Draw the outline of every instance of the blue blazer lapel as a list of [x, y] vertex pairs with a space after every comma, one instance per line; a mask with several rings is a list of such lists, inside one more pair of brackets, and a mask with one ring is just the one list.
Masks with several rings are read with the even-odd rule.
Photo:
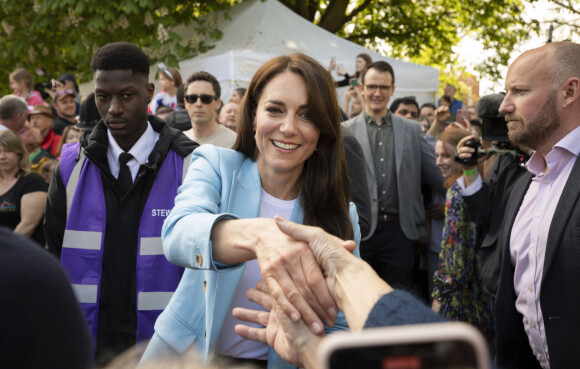
[[241, 218], [254, 218], [258, 216], [260, 207], [261, 197], [261, 182], [256, 162], [246, 158], [239, 171], [234, 173], [231, 188], [227, 211], [236, 214]]
[[576, 159], [575, 163], [563, 190], [554, 213], [550, 227], [547, 242], [542, 283], [550, 269], [551, 265], [560, 246], [566, 227], [570, 225], [569, 220], [572, 212], [577, 205], [578, 198], [580, 195], [580, 160]]

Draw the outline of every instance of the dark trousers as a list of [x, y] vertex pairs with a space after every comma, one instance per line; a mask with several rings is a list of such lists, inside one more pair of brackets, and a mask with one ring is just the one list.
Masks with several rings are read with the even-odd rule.
[[412, 284], [412, 277], [415, 253], [412, 239], [408, 239], [402, 232], [399, 222], [395, 222], [383, 223], [379, 222], [373, 236], [369, 239], [361, 243], [360, 251], [362, 259], [372, 266], [379, 276], [394, 288], [400, 288], [410, 291]]

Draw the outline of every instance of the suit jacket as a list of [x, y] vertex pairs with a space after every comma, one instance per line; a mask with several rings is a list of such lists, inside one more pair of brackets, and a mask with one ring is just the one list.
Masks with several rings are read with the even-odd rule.
[[350, 186], [350, 192], [351, 200], [356, 206], [358, 216], [361, 235], [365, 237], [369, 234], [371, 225], [371, 205], [367, 182], [365, 174], [365, 161], [363, 152], [361, 147], [357, 140], [347, 128], [342, 129], [344, 147]]
[[[213, 350], [245, 267], [244, 263], [232, 266], [221, 265], [213, 260], [210, 236], [213, 225], [222, 219], [258, 218], [261, 198], [261, 182], [256, 162], [238, 152], [203, 144], [192, 156], [191, 166], [175, 201], [175, 207], [167, 218], [162, 231], [164, 251], [169, 261], [187, 268], [177, 289], [168, 305], [155, 324], [155, 334], [175, 350], [182, 353], [193, 345], [205, 356]], [[359, 256], [358, 247], [360, 236], [356, 207], [351, 203], [350, 214], [357, 245], [355, 255]], [[270, 348], [268, 366], [272, 368], [290, 367]], [[332, 330], [349, 329], [344, 315], [340, 313]], [[292, 220], [301, 224], [303, 217], [302, 209], [298, 202], [293, 211]], [[147, 350], [156, 351], [156, 347], [148, 347]]]
[[[580, 339], [580, 159], [576, 161], [558, 203], [549, 229], [540, 290], [540, 300], [549, 352], [551, 369], [571, 368], [577, 365], [577, 343]], [[532, 173], [526, 173], [520, 177], [513, 189], [506, 209], [504, 227], [499, 238], [499, 245], [502, 249], [503, 259], [496, 303], [497, 347], [497, 360], [499, 368], [530, 368], [537, 367], [538, 363], [532, 353], [527, 336], [524, 330], [522, 316], [515, 308], [516, 297], [513, 284], [514, 270], [510, 256], [510, 243], [511, 231], [517, 214], [532, 178]]]
[[481, 189], [472, 195], [463, 197], [469, 214], [476, 222], [480, 234], [485, 234], [477, 254], [480, 273], [486, 290], [496, 297], [501, 267], [501, 250], [498, 246], [498, 236], [504, 222], [504, 213], [512, 190], [517, 180], [522, 174], [527, 172], [513, 156], [506, 154], [499, 156], [494, 163], [488, 176], [484, 181]]
[[[422, 136], [419, 123], [396, 116], [388, 112], [391, 117], [395, 149], [395, 159], [397, 178], [399, 205], [399, 219], [401, 228], [406, 237], [412, 240], [416, 240], [425, 235], [425, 217], [423, 197], [421, 191], [422, 178], [435, 190], [444, 194], [443, 179], [440, 171], [435, 162], [436, 160], [433, 150]], [[363, 240], [370, 238], [375, 232], [378, 221], [378, 202], [377, 183], [372, 150], [369, 140], [364, 112], [344, 123], [358, 140], [363, 150], [365, 161], [365, 170], [371, 203], [372, 214], [370, 232]]]

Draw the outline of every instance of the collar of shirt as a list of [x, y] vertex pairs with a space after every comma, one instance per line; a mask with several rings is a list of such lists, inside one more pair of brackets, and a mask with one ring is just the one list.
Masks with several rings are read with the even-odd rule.
[[[373, 124], [377, 125], [376, 123], [376, 119], [373, 117], [367, 114], [366, 111], [362, 114], [364, 114], [365, 122], [368, 124]], [[382, 122], [382, 125], [387, 125], [391, 120], [390, 113], [388, 110], [386, 114], [381, 118]]]
[[553, 146], [552, 150], [548, 154], [545, 159], [541, 153], [535, 152], [527, 163], [525, 168], [536, 177], [544, 177], [544, 170], [547, 164], [548, 171], [552, 169], [558, 171], [562, 164], [567, 162], [573, 156], [577, 157], [580, 153], [580, 127], [578, 127], [569, 133]]
[[[144, 133], [128, 152], [133, 155], [133, 159], [129, 160], [127, 164], [131, 172], [133, 180], [134, 181], [141, 165], [148, 163], [148, 158], [155, 144], [159, 138], [159, 134], [154, 131], [150, 123], [148, 121], [148, 127]], [[119, 146], [108, 129], [107, 132], [109, 143], [107, 151], [107, 157], [110, 170], [112, 175], [117, 179], [119, 172], [119, 165], [118, 161], [120, 154], [124, 152]]]

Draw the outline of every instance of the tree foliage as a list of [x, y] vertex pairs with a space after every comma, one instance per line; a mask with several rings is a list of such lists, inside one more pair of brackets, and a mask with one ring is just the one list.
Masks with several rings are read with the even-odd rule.
[[[215, 17], [200, 17], [212, 11], [228, 8], [240, 0], [183, 1], [175, 0], [127, 0], [105, 1], [82, 0], [1, 0], [0, 12], [0, 95], [8, 92], [8, 74], [18, 67], [23, 67], [32, 72], [37, 67], [45, 68], [48, 75], [57, 78], [61, 73], [70, 72], [82, 81], [90, 78], [90, 61], [97, 48], [107, 43], [115, 41], [130, 41], [143, 48], [153, 61], [163, 60], [170, 65], [176, 65], [179, 59], [190, 57], [207, 49], [221, 34], [215, 27]], [[196, 39], [185, 40], [174, 30], [180, 26], [196, 27]]]
[[577, 20], [580, 15], [580, 0], [550, 0], [549, 2], [553, 5], [552, 9], [553, 16], [544, 16], [542, 20], [538, 20], [539, 23], [543, 23], [543, 29], [546, 30], [552, 29], [554, 35], [550, 35], [548, 37], [552, 36], [552, 39], [561, 41], [565, 40], [574, 41], [578, 41], [578, 36], [580, 33], [580, 24]]
[[371, 48], [387, 50], [390, 56], [416, 61], [444, 69], [449, 66], [456, 66], [456, 58], [453, 49], [464, 36], [470, 35], [481, 41], [486, 49], [496, 51], [493, 56], [476, 68], [491, 78], [499, 78], [496, 66], [507, 64], [511, 50], [515, 45], [528, 37], [531, 32], [537, 32], [538, 22], [526, 22], [522, 16], [524, 1], [520, 0], [334, 0], [283, 0], [282, 2], [299, 14], [331, 32], [342, 36], [352, 41]]
[[[201, 17], [214, 11], [228, 8], [244, 0], [181, 1], [177, 0], [123, 0], [100, 2], [87, 0], [2, 0], [0, 10], [0, 94], [8, 92], [8, 73], [19, 66], [31, 71], [38, 67], [44, 67], [50, 76], [55, 77], [65, 72], [73, 73], [82, 81], [90, 78], [90, 60], [95, 50], [103, 44], [118, 40], [130, 41], [145, 49], [154, 62], [160, 59], [173, 66], [179, 60], [207, 50], [222, 34], [215, 27], [215, 16]], [[486, 49], [494, 50], [493, 56], [478, 67], [487, 76], [498, 78], [497, 64], [506, 65], [513, 46], [538, 30], [538, 22], [526, 23], [521, 14], [525, 0], [280, 0], [284, 4], [303, 17], [329, 31], [366, 47], [385, 51], [388, 55], [438, 67], [443, 70], [454, 69], [457, 65], [453, 48], [465, 35], [471, 35], [482, 42]], [[183, 39], [176, 30], [180, 27], [196, 27], [195, 39]], [[567, 4], [577, 0], [552, 0]]]

